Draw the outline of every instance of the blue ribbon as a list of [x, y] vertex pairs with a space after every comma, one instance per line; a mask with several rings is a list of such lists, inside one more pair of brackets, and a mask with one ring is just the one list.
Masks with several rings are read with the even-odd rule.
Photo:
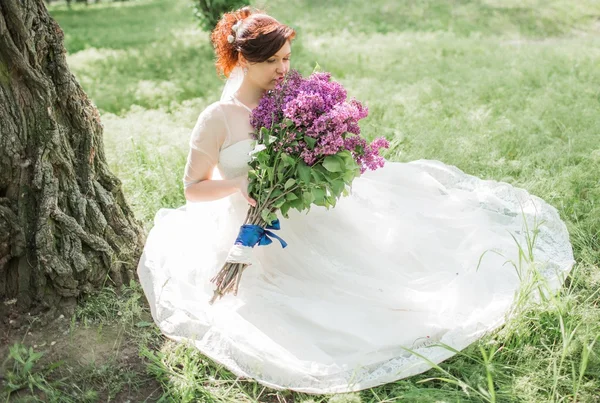
[[275, 238], [280, 241], [283, 248], [284, 248], [288, 245], [284, 240], [269, 230], [269, 229], [276, 230], [280, 230], [280, 224], [279, 219], [275, 219], [271, 224], [266, 226], [266, 229], [258, 225], [254, 225], [246, 224], [241, 227], [237, 238], [234, 244], [250, 247], [256, 246], [257, 244], [261, 246], [271, 244], [273, 241], [271, 237]]

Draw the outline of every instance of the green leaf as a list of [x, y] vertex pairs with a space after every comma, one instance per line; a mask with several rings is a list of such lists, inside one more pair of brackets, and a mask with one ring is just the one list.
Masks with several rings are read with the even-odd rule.
[[317, 165], [313, 166], [313, 170], [316, 170], [322, 178], [321, 180], [317, 182], [313, 182], [313, 183], [318, 184], [325, 184], [329, 183], [333, 180], [333, 176], [339, 175], [339, 173], [329, 171], [320, 164], [315, 164]]
[[286, 190], [290, 188], [296, 184], [296, 180], [292, 178], [289, 178], [284, 185], [284, 189]]
[[284, 125], [288, 128], [294, 126], [294, 122], [290, 119], [288, 118], [287, 118], [283, 119], [283, 121]]
[[348, 171], [344, 172], [343, 177], [344, 182], [349, 183], [347, 184], [351, 183], [354, 178], [358, 176], [357, 173], [359, 174], [360, 172], [360, 170], [356, 169], [358, 170], [346, 170]]
[[261, 212], [261, 217], [266, 223], [270, 224], [269, 217], [269, 215], [270, 213], [268, 209], [263, 209]]
[[311, 172], [311, 174], [314, 179], [313, 183], [315, 183], [319, 184], [325, 181], [326, 181], [326, 179], [324, 175], [320, 173], [317, 169], [312, 169]]
[[272, 191], [269, 198], [272, 200], [283, 194], [283, 191], [280, 189], [276, 189]]
[[270, 224], [277, 219], [277, 215], [274, 213], [270, 213], [268, 216], [268, 221], [267, 219], [268, 224]]
[[277, 171], [278, 173], [282, 173], [286, 170], [287, 166], [286, 167], [285, 163], [281, 163], [277, 165]]
[[311, 172], [311, 167], [308, 166], [304, 161], [300, 161], [300, 162], [297, 167], [297, 171], [300, 178], [305, 184], [310, 184]]
[[313, 197], [314, 197], [314, 203], [318, 205], [323, 205], [325, 197], [325, 192], [323, 189], [315, 187], [316, 188], [312, 188], [311, 192]]
[[291, 207], [297, 209], [298, 211], [302, 211], [304, 207], [304, 203], [303, 200], [299, 199], [295, 199], [297, 200], [290, 201], [289, 203]]
[[350, 155], [350, 157], [344, 160], [346, 169], [351, 169], [355, 170], [360, 169], [355, 159]]
[[286, 199], [284, 198], [282, 198], [278, 200], [273, 204], [273, 208], [280, 209], [282, 205], [286, 203]]
[[275, 176], [275, 172], [274, 167], [269, 167], [265, 168], [266, 172], [267, 172], [268, 180], [271, 184], [273, 181]]
[[338, 179], [331, 182], [330, 186], [331, 186], [332, 193], [333, 193], [335, 197], [339, 197], [339, 196], [345, 188], [345, 184], [343, 180]]
[[288, 212], [291, 207], [290, 203], [286, 202], [280, 208], [281, 213], [285, 218], [289, 218], [288, 213]]
[[296, 194], [292, 193], [288, 193], [287, 195], [286, 193], [286, 200], [290, 201], [298, 199], [298, 196]]
[[340, 157], [344, 163], [345, 170], [354, 170], [358, 168], [358, 165], [355, 160], [350, 151], [346, 150], [337, 153], [336, 155], [339, 159]]
[[342, 172], [343, 170], [343, 161], [341, 158], [334, 156], [327, 156], [324, 160], [322, 164], [325, 169], [326, 169], [330, 172]]
[[281, 156], [282, 161], [288, 166], [295, 166], [296, 162], [296, 160], [288, 154], [286, 153], [282, 153]]
[[312, 167], [319, 172], [323, 177], [323, 178], [327, 179], [331, 173], [326, 169], [324, 168], [322, 164], [317, 164]]
[[304, 136], [304, 140], [310, 150], [313, 150], [317, 142], [317, 139], [308, 136]]
[[270, 155], [266, 152], [261, 151], [260, 153], [254, 154], [256, 157], [261, 167], [265, 168], [270, 166], [271, 164], [269, 163], [270, 157]]
[[264, 140], [267, 139], [269, 135], [269, 131], [267, 128], [263, 127], [262, 126], [259, 132], [259, 139], [263, 140], [260, 142], [262, 143], [269, 144]]
[[315, 199], [312, 193], [313, 192], [308, 191], [302, 193], [302, 199], [304, 202], [304, 203], [308, 205], [312, 203]]
[[346, 162], [352, 160], [353, 160], [353, 158], [351, 152], [347, 150], [342, 150], [335, 154], [335, 155], [340, 157]]

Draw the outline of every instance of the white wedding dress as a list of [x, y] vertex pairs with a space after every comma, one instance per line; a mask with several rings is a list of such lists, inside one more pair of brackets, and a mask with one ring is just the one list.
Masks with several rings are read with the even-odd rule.
[[[524, 221], [532, 231], [535, 221], [541, 222], [533, 250], [534, 264], [523, 266], [524, 273], [534, 265], [553, 290], [558, 290], [574, 262], [568, 233], [555, 208], [539, 198], [506, 183], [479, 179], [438, 161], [420, 160], [407, 163], [387, 162], [383, 169], [368, 171], [354, 182], [351, 196], [341, 198], [332, 210], [314, 206], [308, 214], [290, 210], [289, 219], [280, 218], [282, 230], [274, 232], [290, 244], [284, 250], [278, 241], [254, 248], [252, 265], [245, 270], [237, 296], [228, 295], [209, 305], [215, 287], [209, 280], [222, 267], [249, 207], [240, 193], [212, 202], [189, 203], [177, 209], [159, 210], [137, 270], [155, 322], [168, 338], [190, 342], [206, 355], [239, 376], [250, 377], [267, 386], [311, 393], [353, 392], [426, 371], [430, 366], [420, 355], [438, 364], [454, 354], [436, 343], [445, 343], [458, 351], [504, 323], [521, 282], [515, 268], [506, 261], [520, 262], [516, 240], [526, 249]], [[253, 141], [248, 138], [249, 124], [238, 116], [250, 113], [236, 102], [224, 100], [208, 108], [226, 119], [229, 133], [217, 156], [218, 171], [224, 179], [246, 174]], [[192, 150], [202, 126], [200, 118], [192, 134]]]

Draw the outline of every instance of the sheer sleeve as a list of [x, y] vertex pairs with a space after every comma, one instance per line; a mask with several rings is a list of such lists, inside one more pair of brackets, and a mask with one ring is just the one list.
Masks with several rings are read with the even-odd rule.
[[206, 108], [199, 116], [190, 136], [189, 145], [190, 147], [185, 168], [183, 180], [185, 187], [209, 178], [215, 165], [218, 163], [220, 149], [227, 136], [226, 123], [224, 120], [224, 115], [218, 103], [214, 103]]

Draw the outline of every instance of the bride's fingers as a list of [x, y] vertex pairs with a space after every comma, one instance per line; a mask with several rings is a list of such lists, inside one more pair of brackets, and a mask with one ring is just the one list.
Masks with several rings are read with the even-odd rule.
[[254, 207], [256, 206], [256, 201], [252, 198], [248, 196], [246, 196], [246, 198], [250, 205]]
[[249, 186], [247, 177], [240, 177], [240, 181], [239, 188], [242, 194], [251, 206], [255, 207], [257, 203], [254, 199], [249, 196], [248, 192], [248, 188]]

